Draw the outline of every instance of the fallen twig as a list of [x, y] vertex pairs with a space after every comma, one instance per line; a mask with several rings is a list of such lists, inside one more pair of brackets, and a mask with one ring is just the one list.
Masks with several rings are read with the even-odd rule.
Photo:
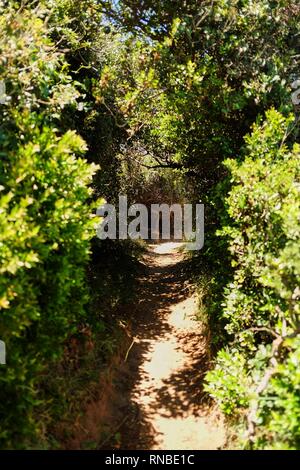
[[124, 362], [126, 362], [128, 358], [129, 353], [133, 346], [135, 342], [137, 342], [136, 338], [133, 338], [133, 339], [126, 353], [124, 360]]

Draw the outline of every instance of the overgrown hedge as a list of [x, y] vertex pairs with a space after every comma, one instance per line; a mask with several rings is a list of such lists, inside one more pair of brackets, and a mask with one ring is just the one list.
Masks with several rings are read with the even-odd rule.
[[0, 23], [0, 77], [6, 84], [5, 103], [0, 105], [1, 117], [0, 144], [1, 150], [0, 177], [0, 338], [6, 343], [7, 355], [7, 364], [1, 366], [0, 385], [0, 446], [6, 448], [30, 445], [45, 425], [35, 414], [41, 402], [39, 386], [42, 376], [62, 355], [64, 342], [76, 329], [78, 324], [85, 321], [88, 296], [85, 271], [88, 258], [93, 221], [90, 216], [91, 210], [87, 202], [91, 195], [90, 182], [97, 167], [87, 164], [82, 157], [86, 149], [85, 141], [72, 130], [62, 134], [59, 129], [62, 110], [67, 106], [75, 108], [78, 92], [72, 85], [64, 55], [56, 49], [50, 38], [46, 20], [46, 10], [42, 8], [30, 9], [5, 6], [1, 8]]
[[241, 438], [247, 446], [262, 449], [300, 449], [300, 414], [299, 295], [300, 255], [299, 251], [300, 187], [300, 144], [287, 145], [297, 125], [294, 115], [288, 118], [271, 108], [266, 114], [266, 121], [253, 127], [252, 133], [246, 137], [246, 157], [241, 161], [228, 159], [225, 164], [231, 173], [232, 188], [227, 199], [227, 210], [231, 222], [220, 231], [219, 235], [229, 240], [234, 276], [233, 281], [226, 287], [222, 309], [222, 315], [227, 321], [226, 329], [232, 340], [218, 355], [215, 368], [207, 374], [207, 389], [219, 403], [224, 413], [234, 417], [242, 428]]

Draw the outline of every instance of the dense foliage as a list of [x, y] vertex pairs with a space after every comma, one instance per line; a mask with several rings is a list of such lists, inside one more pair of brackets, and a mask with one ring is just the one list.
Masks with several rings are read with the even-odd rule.
[[220, 404], [222, 410], [227, 414], [246, 414], [247, 439], [258, 448], [299, 448], [300, 387], [298, 365], [299, 357], [299, 278], [300, 272], [299, 243], [299, 212], [300, 208], [299, 179], [300, 162], [299, 143], [289, 147], [285, 141], [295, 126], [294, 117], [286, 119], [278, 112], [272, 110], [267, 113], [265, 122], [261, 125], [255, 125], [251, 134], [246, 137], [247, 150], [244, 161], [229, 160], [225, 162], [231, 172], [233, 186], [227, 199], [230, 224], [222, 228], [220, 235], [228, 237], [234, 271], [233, 281], [226, 286], [222, 314], [227, 320], [226, 329], [233, 339], [229, 346], [219, 352], [215, 369], [208, 373], [208, 389]]
[[87, 301], [87, 290], [84, 282], [91, 227], [89, 208], [85, 203], [90, 196], [89, 185], [95, 169], [79, 157], [86, 149], [82, 139], [72, 131], [60, 134], [57, 128], [63, 107], [69, 105], [76, 106], [77, 91], [73, 87], [64, 62], [64, 56], [55, 50], [45, 27], [45, 11], [36, 9], [34, 18], [29, 10], [23, 10], [17, 16], [14, 8], [6, 7], [6, 15], [1, 15], [1, 75], [6, 85], [6, 101], [1, 107], [1, 288], [1, 338], [5, 339], [7, 350], [7, 366], [1, 369], [1, 441], [9, 445], [18, 440], [29, 439], [36, 430], [32, 412], [39, 403], [37, 388], [39, 377], [45, 366], [49, 367], [61, 354], [64, 342], [84, 317], [84, 307]]
[[114, 202], [122, 192], [133, 202], [182, 201], [206, 203], [205, 248], [191, 260], [191, 269], [202, 291], [217, 358], [206, 378], [207, 390], [236, 425], [240, 435], [239, 445], [254, 448], [299, 448], [300, 411], [299, 344], [299, 133], [298, 110], [291, 104], [292, 82], [298, 77], [300, 45], [300, 6], [294, 0], [135, 1], [83, 0], [66, 0], [0, 2], [0, 79], [6, 85], [6, 95], [1, 99], [0, 170], [0, 339], [6, 340], [7, 366], [1, 366], [0, 442], [2, 447], [36, 447], [68, 404], [64, 372], [71, 360], [70, 351], [74, 344], [96, 344], [101, 354], [114, 348], [114, 330], [119, 322], [114, 308], [131, 297], [134, 283], [136, 249], [134, 244], [102, 242], [95, 239], [93, 211], [99, 197]]
[[[98, 348], [101, 354], [114, 346], [110, 323], [106, 327], [104, 314], [120, 300], [129, 297], [131, 285], [127, 281], [126, 290], [122, 279], [122, 264], [116, 276], [112, 268], [99, 261], [90, 262], [91, 241], [95, 233], [94, 226], [91, 183], [98, 167], [82, 158], [90, 148], [76, 130], [75, 122], [82, 109], [93, 112], [93, 102], [84, 94], [85, 86], [89, 89], [86, 77], [72, 78], [76, 70], [69, 63], [83, 45], [79, 30], [73, 25], [73, 33], [68, 16], [73, 2], [45, 2], [13, 3], [1, 2], [0, 29], [1, 68], [0, 73], [6, 92], [1, 101], [0, 223], [1, 227], [0, 242], [1, 275], [0, 280], [0, 338], [5, 341], [7, 352], [7, 365], [1, 366], [0, 387], [1, 403], [0, 407], [1, 421], [0, 441], [2, 447], [31, 446], [43, 437], [53, 418], [62, 419], [64, 404], [71, 400], [57, 378], [53, 381], [51, 376], [72, 346], [82, 343], [88, 347], [92, 345], [93, 336], [100, 333]], [[91, 296], [87, 279], [92, 278], [95, 271], [102, 274], [101, 269], [106, 271], [107, 280], [97, 287], [97, 295], [106, 295], [106, 301], [99, 305], [97, 297]], [[121, 248], [110, 251], [111, 260], [125, 258]], [[128, 281], [133, 264], [127, 260], [124, 267]], [[64, 368], [73, 368], [70, 362], [60, 368], [60, 376], [64, 378]], [[94, 259], [101, 248], [95, 245], [93, 249]], [[105, 196], [105, 189], [99, 187], [97, 193]], [[64, 50], [68, 46], [69, 61]]]

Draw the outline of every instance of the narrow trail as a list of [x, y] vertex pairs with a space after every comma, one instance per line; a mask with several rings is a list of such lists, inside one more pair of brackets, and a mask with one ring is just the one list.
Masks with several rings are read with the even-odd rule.
[[151, 245], [145, 258], [146, 272], [141, 284], [139, 296], [140, 300], [134, 307], [133, 317], [137, 320], [133, 327], [134, 340], [126, 361], [118, 373], [115, 385], [116, 392], [114, 417], [122, 424], [118, 426], [119, 444], [120, 449], [183, 449], [221, 449], [226, 439], [224, 425], [215, 410], [211, 408], [203, 391], [203, 377], [207, 369], [208, 355], [207, 341], [204, 324], [195, 320], [197, 309], [197, 299], [184, 275], [184, 262], [179, 243], [170, 242], [157, 245]]

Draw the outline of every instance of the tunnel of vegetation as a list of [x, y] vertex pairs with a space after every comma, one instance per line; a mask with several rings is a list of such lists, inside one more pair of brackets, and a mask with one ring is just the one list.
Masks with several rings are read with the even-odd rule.
[[297, 85], [300, 51], [300, 7], [296, 0], [135, 1], [81, 0], [52, 0], [0, 1], [0, 79], [6, 90], [0, 97], [0, 339], [6, 342], [7, 364], [0, 366], [0, 448], [60, 447], [55, 430], [58, 422], [72, 420], [85, 396], [119, 344], [121, 333], [118, 306], [133, 299], [141, 245], [128, 241], [101, 241], [95, 237], [95, 208], [102, 201], [116, 202], [119, 194], [127, 194], [130, 202], [157, 202], [161, 197], [205, 204], [205, 247], [190, 259], [192, 277], [205, 292], [205, 309], [211, 327], [215, 359], [206, 377], [206, 388], [237, 431], [239, 446], [254, 449], [300, 449], [300, 421], [299, 220], [300, 214], [299, 177], [300, 159]]

